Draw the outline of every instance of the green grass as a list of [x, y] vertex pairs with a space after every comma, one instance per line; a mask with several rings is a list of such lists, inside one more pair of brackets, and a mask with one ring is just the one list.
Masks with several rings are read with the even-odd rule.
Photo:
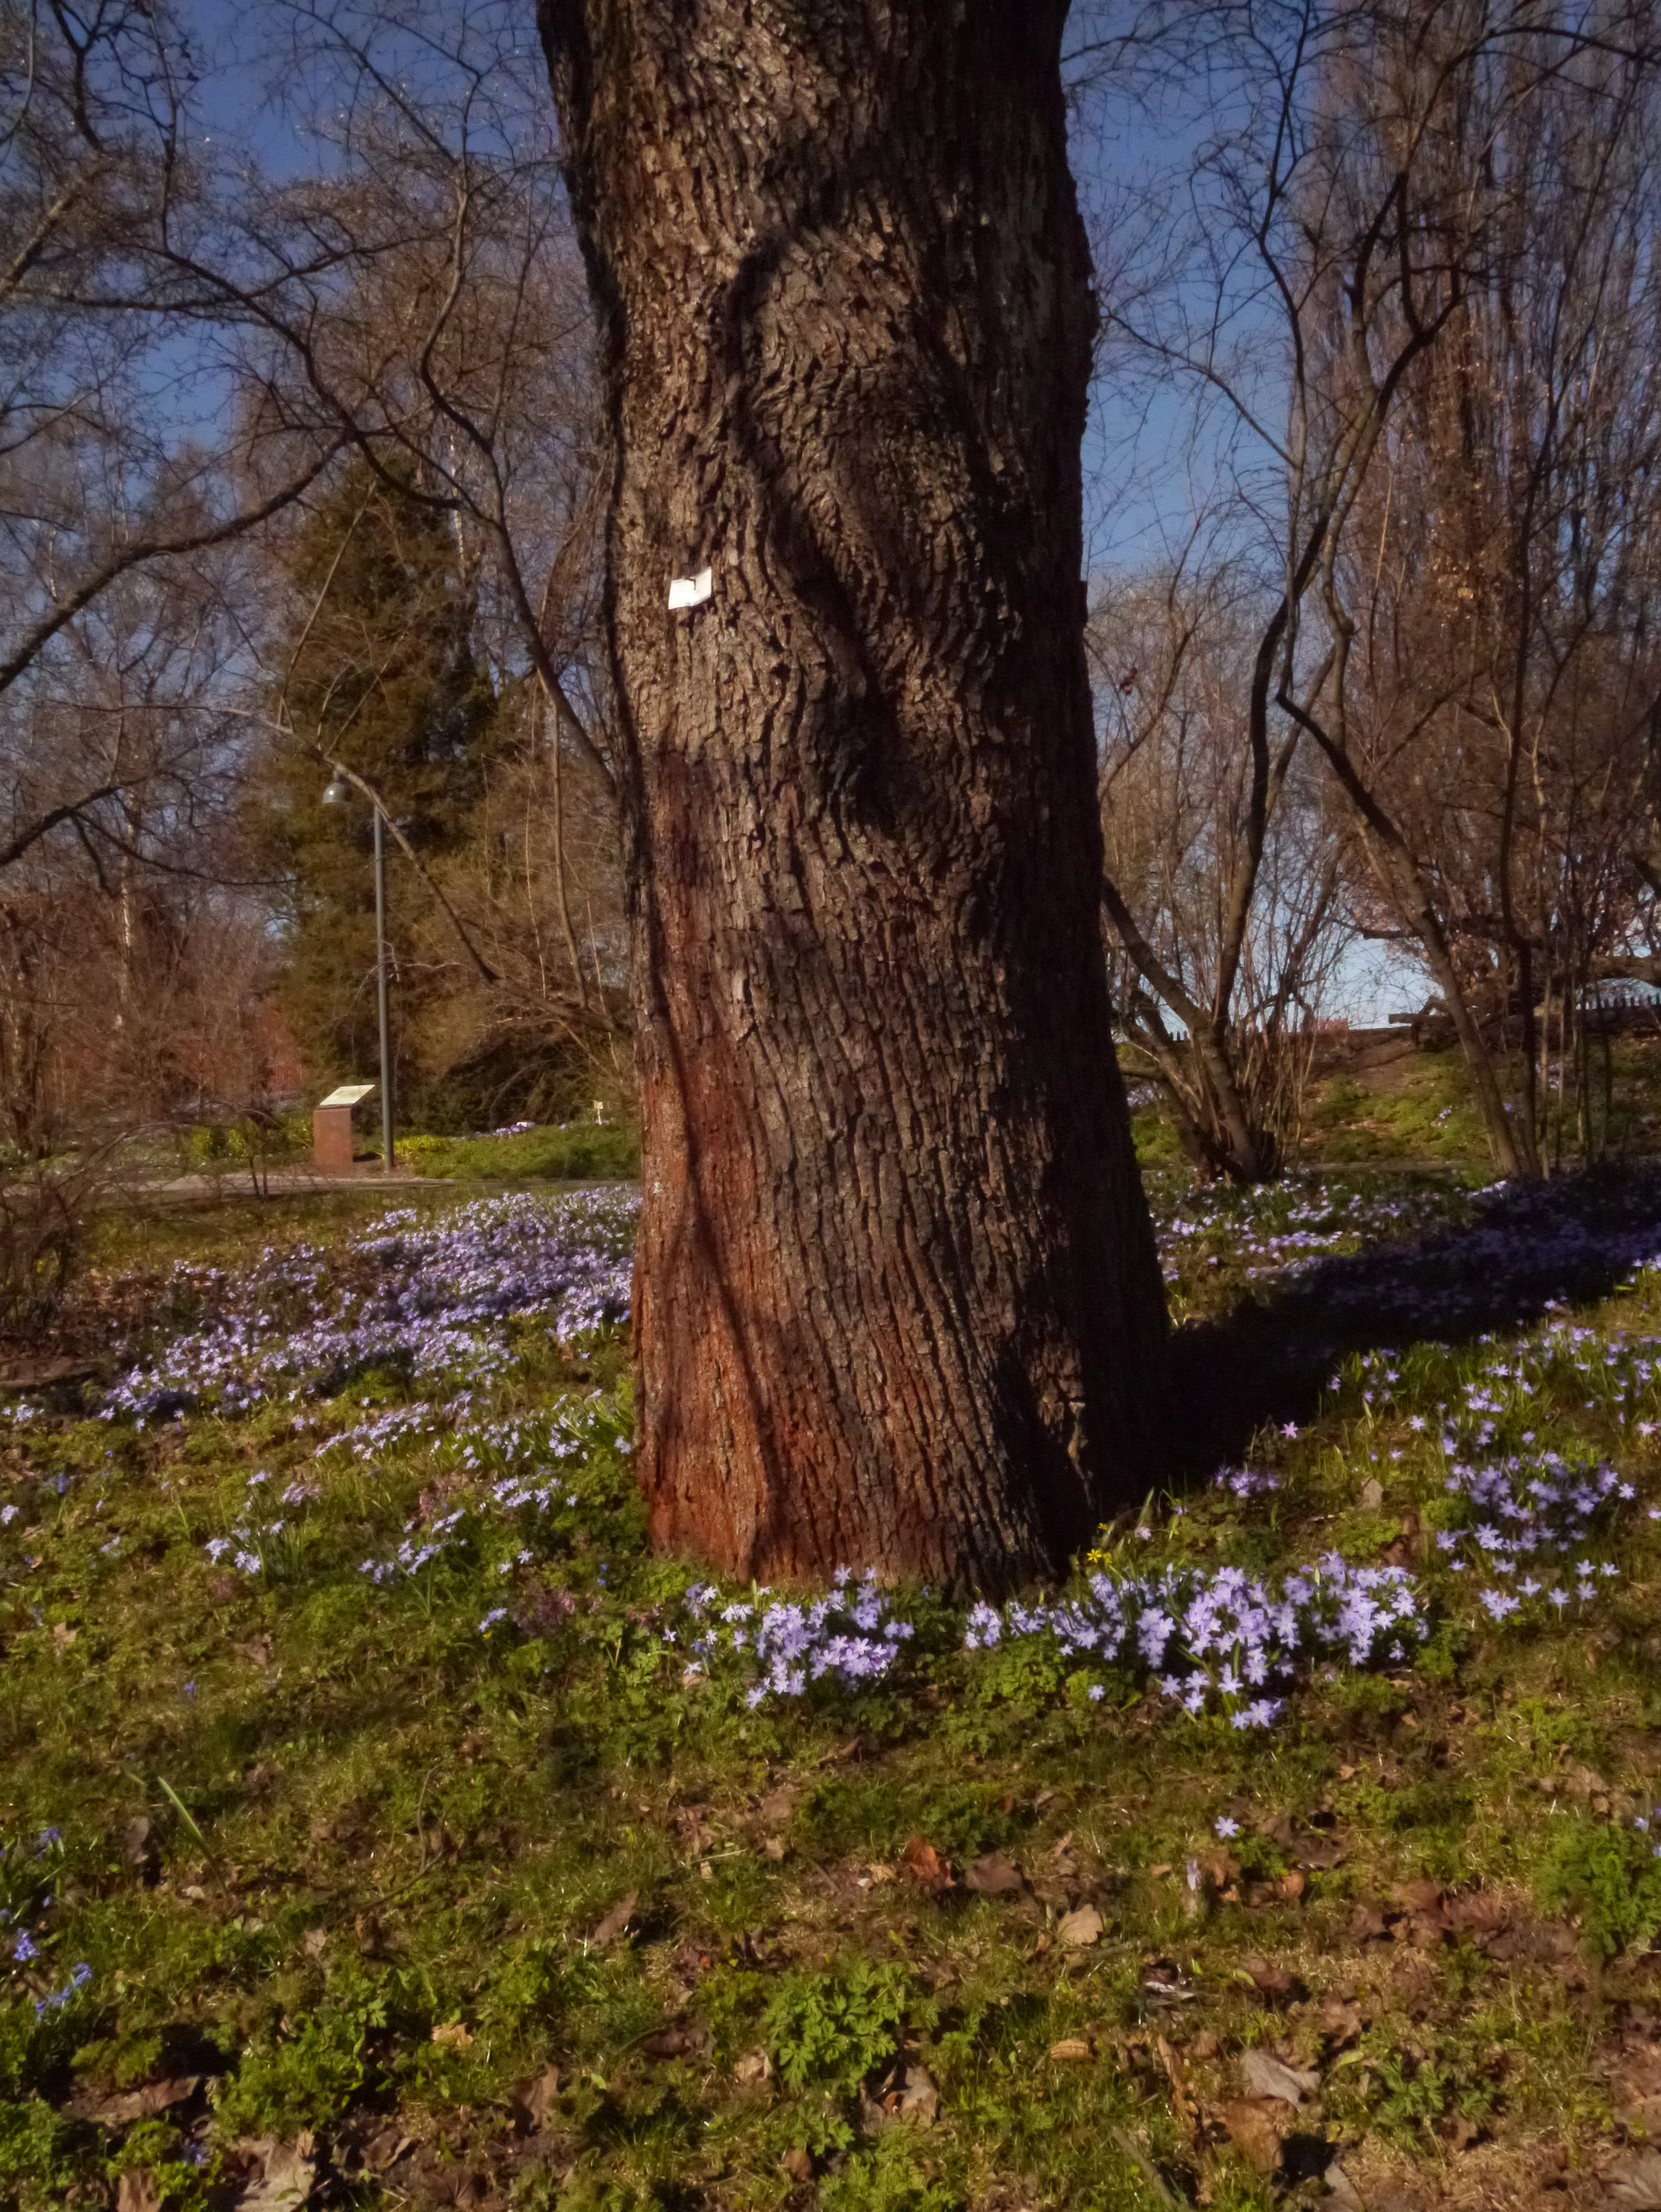
[[[407, 1377], [372, 1370], [333, 1396], [143, 1427], [46, 1410], [0, 1437], [0, 1904], [38, 1948], [5, 1969], [0, 2002], [0, 2203], [109, 2205], [124, 2170], [186, 2212], [233, 2201], [265, 2142], [300, 2148], [341, 2205], [467, 2202], [583, 2212], [822, 2205], [832, 2212], [1264, 2206], [1336, 2156], [1366, 2193], [1427, 2182], [1455, 2203], [1527, 2193], [1558, 2154], [1586, 2174], [1620, 2129], [1622, 2055], [1660, 2000], [1661, 1863], [1634, 1822], [1661, 1795], [1660, 1543], [1659, 1389], [1631, 1346], [1661, 1330], [1661, 1278], [1647, 1273], [1561, 1329], [1351, 1359], [1312, 1418], [1256, 1438], [1250, 1462], [1279, 1487], [1161, 1498], [1104, 1542], [1112, 1560], [1275, 1573], [1335, 1547], [1354, 1565], [1405, 1559], [1429, 1593], [1435, 1631], [1407, 1664], [1309, 1670], [1272, 1730], [1184, 1717], [1133, 1670], [1029, 1644], [965, 1653], [961, 1610], [918, 1591], [894, 1598], [917, 1631], [896, 1672], [873, 1689], [747, 1705], [741, 1654], [688, 1669], [681, 1600], [694, 1568], [649, 1556], [630, 1465], [630, 1389], [618, 1335], [562, 1351], [526, 1320], [453, 1429], [422, 1428], [318, 1454], [327, 1439], [423, 1401]], [[1593, 1607], [1517, 1626], [1489, 1622], [1450, 1562], [1475, 1553], [1440, 1438], [1472, 1389], [1494, 1405], [1493, 1448], [1611, 1465], [1634, 1487], [1589, 1540], [1621, 1572]], [[112, 1296], [191, 1253], [224, 1265], [251, 1236], [339, 1243], [365, 1208], [336, 1199], [172, 1219], [103, 1255]], [[1311, 1196], [1290, 1191], [1214, 1206], [1182, 1250], [1181, 1310], [1226, 1310]], [[1229, 2131], [1253, 2052], [1319, 2075], [1272, 2185]], [[472, 1514], [470, 1535], [414, 1573], [377, 1583], [361, 1570], [520, 1468], [556, 1482], [550, 1510]], [[205, 1547], [279, 1516], [252, 1573]], [[992, 1852], [1018, 1869], [1018, 1888], [978, 1892], [964, 1877]], [[1086, 1905], [1101, 1917], [1096, 1941], [1070, 1946], [1062, 1921]], [[1463, 1195], [1424, 1190], [1417, 1219], [1460, 1216]], [[253, 1510], [297, 1483], [318, 1496]]]
[[537, 1127], [510, 1137], [485, 1136], [467, 1138], [416, 1136], [399, 1139], [398, 1149], [403, 1163], [423, 1175], [446, 1178], [490, 1178], [543, 1180], [584, 1180], [632, 1176], [639, 1173], [639, 1133], [630, 1127], [581, 1123], [560, 1127]]
[[[1306, 1156], [1329, 1165], [1434, 1164], [1474, 1166], [1487, 1163], [1488, 1152], [1480, 1116], [1474, 1107], [1463, 1060], [1451, 1046], [1417, 1054], [1408, 1064], [1398, 1087], [1383, 1089], [1349, 1074], [1329, 1077], [1316, 1086], [1307, 1111]], [[1605, 1116], [1601, 1050], [1594, 1044], [1591, 1060], [1592, 1114], [1598, 1146], [1615, 1158], [1653, 1152], [1661, 1136], [1661, 1051], [1655, 1038], [1636, 1032], [1615, 1041], [1612, 1064], [1613, 1114]], [[1571, 1100], [1561, 1145], [1571, 1161], [1578, 1152]], [[1518, 1096], [1521, 1085], [1515, 1069], [1500, 1072], [1509, 1096]]]
[[1329, 1164], [1432, 1163], [1473, 1164], [1487, 1161], [1487, 1145], [1481, 1120], [1472, 1103], [1463, 1060], [1451, 1048], [1416, 1055], [1399, 1091], [1385, 1091], [1345, 1074], [1331, 1078], [1319, 1086], [1310, 1111], [1309, 1142], [1313, 1153]]
[[[1462, 1055], [1445, 1045], [1391, 1064], [1389, 1083], [1371, 1079], [1366, 1073], [1330, 1073], [1311, 1083], [1305, 1103], [1301, 1153], [1305, 1163], [1326, 1168], [1431, 1166], [1475, 1170], [1488, 1167], [1490, 1154]], [[1640, 1032], [1625, 1034], [1614, 1042], [1612, 1068], [1613, 1113], [1605, 1115], [1601, 1048], [1594, 1043], [1591, 1058], [1592, 1115], [1599, 1154], [1621, 1158], [1651, 1155], [1661, 1147], [1661, 1040]], [[1183, 1159], [1174, 1126], [1157, 1099], [1149, 1099], [1132, 1115], [1137, 1158], [1146, 1170], [1178, 1170]], [[1561, 1150], [1571, 1164], [1579, 1154], [1571, 1102]], [[1145, 1075], [1133, 1069], [1129, 1077], [1140, 1100], [1154, 1089]], [[1518, 1079], [1514, 1068], [1500, 1071], [1509, 1097], [1518, 1095]], [[1556, 1140], [1548, 1131], [1548, 1151]]]

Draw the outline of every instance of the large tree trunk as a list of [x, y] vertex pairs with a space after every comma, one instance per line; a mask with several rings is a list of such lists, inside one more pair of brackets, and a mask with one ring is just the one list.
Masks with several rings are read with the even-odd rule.
[[[614, 456], [607, 605], [631, 892], [633, 987], [644, 1127], [644, 1201], [636, 1280], [641, 1471], [654, 1538], [745, 1576], [809, 1576], [846, 1564], [995, 1586], [1058, 1568], [1105, 1510], [1141, 1494], [1165, 1338], [1162, 1293], [1114, 1054], [1097, 913], [1101, 860], [1082, 618], [1080, 453], [1094, 310], [1087, 252], [1067, 166], [1059, 58], [1063, 0], [543, 0], [542, 22], [601, 334]], [[709, 568], [712, 595], [672, 613], [670, 583]]]

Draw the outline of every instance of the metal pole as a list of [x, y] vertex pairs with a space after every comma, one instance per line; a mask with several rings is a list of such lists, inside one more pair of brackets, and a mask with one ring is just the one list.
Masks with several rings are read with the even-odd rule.
[[388, 955], [386, 928], [386, 882], [382, 811], [378, 804], [374, 806], [374, 848], [375, 912], [377, 945], [377, 982], [383, 1147], [383, 1173], [391, 1174], [394, 1168], [393, 1103], [388, 1018]]

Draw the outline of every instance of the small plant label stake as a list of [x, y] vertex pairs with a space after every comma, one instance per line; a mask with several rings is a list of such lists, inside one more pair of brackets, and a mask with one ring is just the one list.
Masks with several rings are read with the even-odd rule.
[[668, 606], [671, 611], [692, 609], [709, 599], [713, 592], [712, 568], [707, 566], [694, 576], [672, 578], [669, 586]]

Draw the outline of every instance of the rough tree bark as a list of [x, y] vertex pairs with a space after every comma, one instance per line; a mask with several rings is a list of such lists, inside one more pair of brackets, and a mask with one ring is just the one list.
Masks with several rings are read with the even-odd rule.
[[[1165, 1340], [1163, 1297], [1114, 1054], [1098, 915], [1101, 861], [1083, 626], [1080, 454], [1094, 311], [1088, 255], [1067, 163], [1059, 56], [1063, 0], [542, 0], [541, 24], [565, 140], [569, 191], [597, 306], [614, 454], [606, 604], [630, 877], [645, 1190], [636, 1280], [641, 1475], [657, 1542], [703, 1553], [734, 1574], [789, 1578], [850, 1564], [995, 1587], [1058, 1568], [1105, 1510], [1143, 1493]], [[711, 595], [672, 613], [670, 582], [709, 568]]]

